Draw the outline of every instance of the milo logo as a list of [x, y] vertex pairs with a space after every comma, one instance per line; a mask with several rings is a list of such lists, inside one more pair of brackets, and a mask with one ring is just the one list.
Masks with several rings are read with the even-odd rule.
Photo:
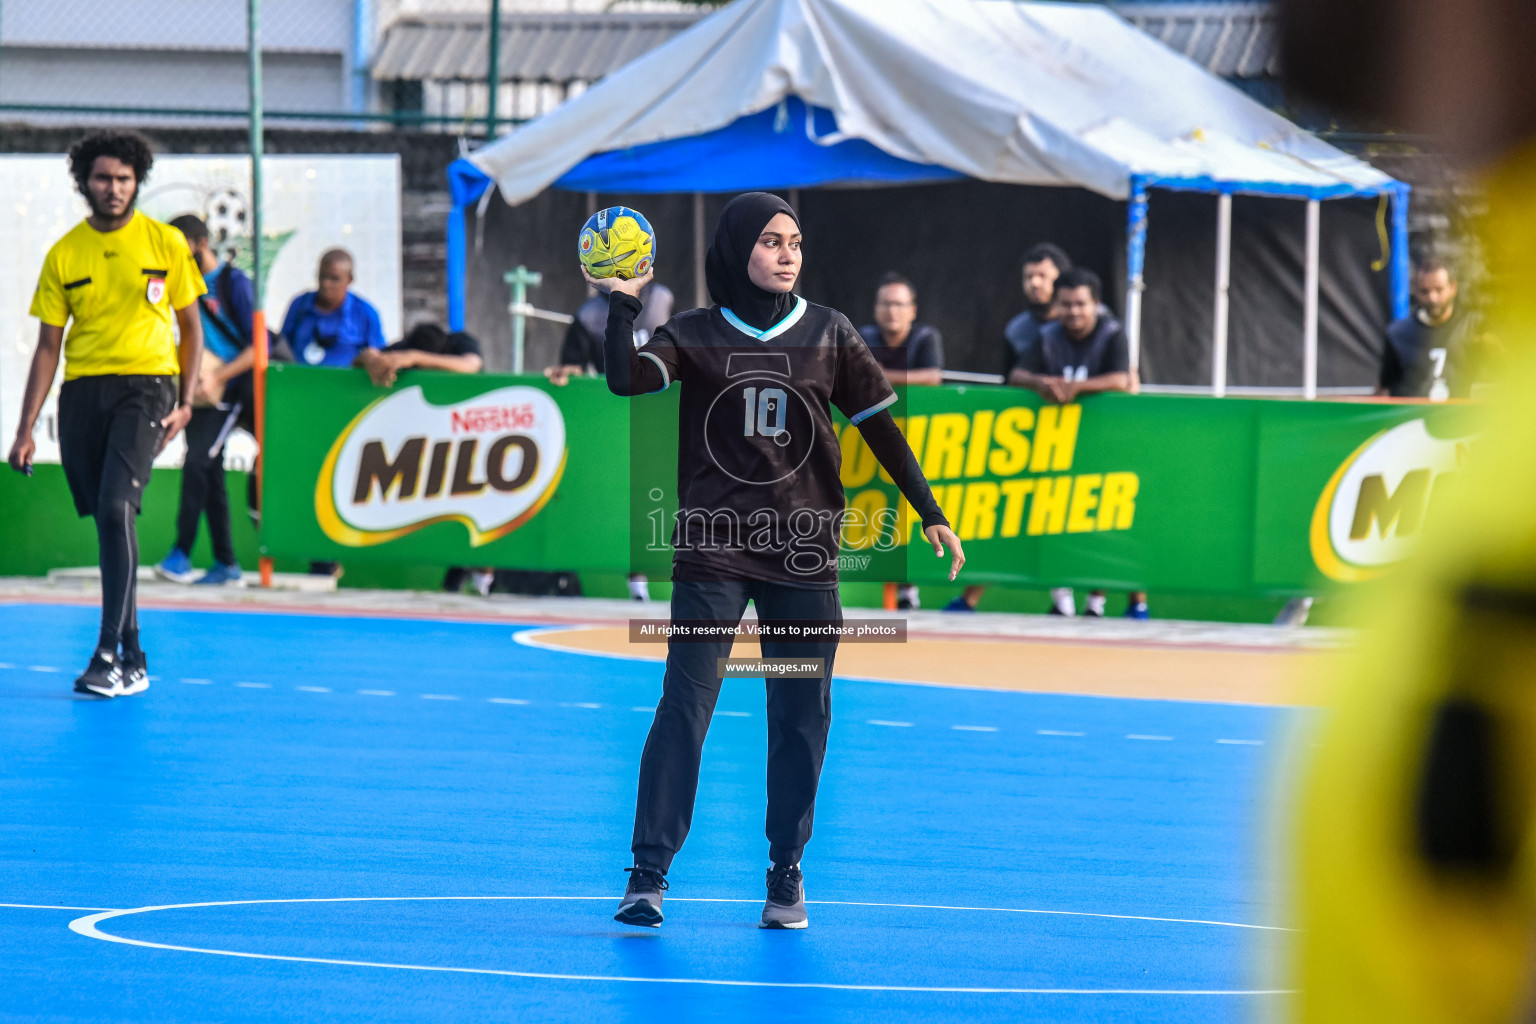
[[438, 522], [458, 522], [468, 531], [472, 547], [502, 538], [535, 515], [555, 492], [566, 463], [566, 432], [561, 411], [545, 392], [525, 385], [502, 388], [451, 406], [432, 406], [418, 386], [404, 389], [374, 402], [353, 420], [331, 446], [317, 481], [315, 499], [316, 517], [328, 538], [353, 548], [384, 543]]
[[1470, 456], [1473, 437], [1443, 439], [1431, 436], [1423, 419], [1414, 419], [1379, 433], [1360, 446], [1334, 473], [1315, 505], [1310, 532], [1310, 547], [1316, 565], [1328, 578], [1343, 582], [1358, 582], [1374, 578], [1409, 553], [1442, 489]]

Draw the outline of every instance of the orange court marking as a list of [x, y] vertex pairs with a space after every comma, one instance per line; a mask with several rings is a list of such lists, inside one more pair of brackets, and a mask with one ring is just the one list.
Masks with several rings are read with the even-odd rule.
[[[1029, 692], [1290, 706], [1306, 703], [1306, 681], [1315, 677], [1331, 654], [1326, 652], [1285, 650], [1271, 652], [1163, 645], [1136, 646], [1021, 639], [933, 639], [916, 636], [903, 643], [845, 643], [838, 646], [836, 675], [908, 683]], [[538, 643], [574, 652], [665, 660], [665, 643], [630, 643], [627, 628], [602, 626], [565, 629], [541, 633]], [[730, 656], [745, 659], [760, 656], [757, 643], [738, 640]]]

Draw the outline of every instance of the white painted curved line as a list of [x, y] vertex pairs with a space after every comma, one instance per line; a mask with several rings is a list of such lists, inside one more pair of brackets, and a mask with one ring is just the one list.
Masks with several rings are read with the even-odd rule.
[[[232, 906], [318, 903], [447, 901], [605, 901], [611, 896], [443, 896], [435, 897], [369, 897], [215, 901], [104, 911], [70, 921], [69, 930], [86, 937], [138, 947], [262, 960], [443, 973], [515, 977], [542, 980], [701, 985], [722, 987], [965, 994], [1208, 996], [1253, 996], [1289, 994], [1287, 989], [1100, 989], [893, 985], [874, 985], [822, 982], [786, 982], [699, 978], [666, 978], [612, 975], [593, 975], [397, 963], [259, 953], [186, 946], [127, 938], [102, 931], [98, 925], [111, 919], [160, 911]], [[813, 905], [1040, 914], [1281, 930], [1268, 926], [1211, 921], [1031, 909], [892, 904], [846, 901], [806, 901]], [[702, 898], [675, 898], [672, 902], [734, 903], [757, 904], [756, 899]]]
[[81, 911], [91, 911], [95, 912], [104, 911], [111, 912], [106, 908], [81, 907], [67, 906], [0, 903], [0, 909], [30, 909], [80, 912]]

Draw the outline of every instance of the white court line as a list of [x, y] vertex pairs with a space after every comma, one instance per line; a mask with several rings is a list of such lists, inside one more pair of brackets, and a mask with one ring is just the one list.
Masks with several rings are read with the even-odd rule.
[[750, 718], [751, 716], [750, 712], [732, 711], [716, 711], [715, 715], [720, 716], [746, 718]]
[[957, 731], [982, 732], [999, 732], [998, 728], [989, 726], [956, 725], [952, 725], [951, 729]]
[[912, 727], [913, 723], [904, 721], [882, 720], [867, 720], [867, 724], [878, 726], [903, 728]]
[[1127, 734], [1125, 738], [1129, 740], [1156, 741], [1171, 741], [1174, 737], [1163, 735], [1139, 734]]
[[183, 678], [179, 680], [182, 684], [200, 685], [212, 685], [212, 680], [200, 678]]
[[[841, 984], [837, 983], [757, 981], [726, 979], [586, 975], [366, 961], [256, 953], [185, 946], [127, 938], [99, 930], [100, 923], [125, 916], [162, 911], [213, 907], [313, 903], [437, 901], [537, 901], [609, 901], [612, 896], [472, 896], [468, 897], [371, 897], [224, 901], [144, 907], [96, 913], [70, 921], [69, 930], [86, 937], [137, 947], [265, 960], [431, 972], [516, 977], [544, 980], [705, 985], [727, 987], [975, 994], [996, 994], [1241, 996], [1289, 994], [1289, 990], [1113, 989], [1083, 989]], [[872, 907], [1055, 915], [1205, 925], [1283, 931], [1288, 928], [1201, 920], [1024, 909], [867, 903], [847, 901], [807, 901], [807, 905]], [[728, 903], [758, 904], [756, 899], [675, 898], [672, 902]]]
[[301, 685], [294, 688], [298, 691], [316, 693], [332, 693], [332, 689], [328, 687], [318, 686]]
[[0, 662], [0, 670], [9, 670], [17, 668], [13, 663], [4, 662]]
[[235, 684], [238, 688], [271, 689], [271, 684], [266, 683], [248, 682], [243, 681]]
[[1215, 742], [1219, 744], [1238, 745], [1253, 745], [1251, 746], [1263, 745], [1264, 741], [1260, 740], [1242, 739], [1217, 739]]
[[361, 695], [384, 696], [396, 696], [396, 691], [375, 689], [361, 689], [356, 692]]
[[458, 695], [429, 694], [423, 694], [419, 696], [425, 700], [448, 701], [457, 701], [461, 699]]
[[46, 665], [32, 665], [27, 667], [30, 671], [42, 673], [56, 673], [62, 671], [58, 667]]
[[0, 909], [28, 909], [74, 911], [103, 912], [111, 912], [106, 908], [77, 907], [67, 906], [18, 904], [0, 903]]
[[602, 704], [587, 702], [560, 702], [559, 706], [570, 708], [595, 709], [601, 708]]
[[1086, 733], [1078, 731], [1067, 731], [1043, 729], [1036, 730], [1037, 735], [1048, 736], [1073, 737], [1083, 737]]
[[492, 703], [511, 705], [526, 705], [530, 703], [528, 700], [500, 697], [491, 697], [486, 700]]
[[630, 710], [634, 712], [654, 713], [656, 709], [654, 706], [633, 706]]

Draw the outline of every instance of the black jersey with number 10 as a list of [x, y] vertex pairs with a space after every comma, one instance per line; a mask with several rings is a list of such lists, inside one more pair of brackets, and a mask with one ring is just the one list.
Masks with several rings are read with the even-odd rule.
[[[676, 579], [753, 579], [820, 587], [836, 586], [838, 539], [844, 505], [840, 451], [829, 407], [836, 406], [854, 425], [890, 406], [897, 396], [858, 333], [842, 313], [798, 298], [792, 311], [770, 329], [759, 332], [720, 307], [692, 310], [674, 316], [637, 352], [626, 394], [658, 391], [681, 381], [678, 465], [678, 517], [673, 537]], [[610, 306], [610, 330], [627, 331], [640, 303], [616, 292]], [[610, 371], [610, 386], [625, 387]]]

